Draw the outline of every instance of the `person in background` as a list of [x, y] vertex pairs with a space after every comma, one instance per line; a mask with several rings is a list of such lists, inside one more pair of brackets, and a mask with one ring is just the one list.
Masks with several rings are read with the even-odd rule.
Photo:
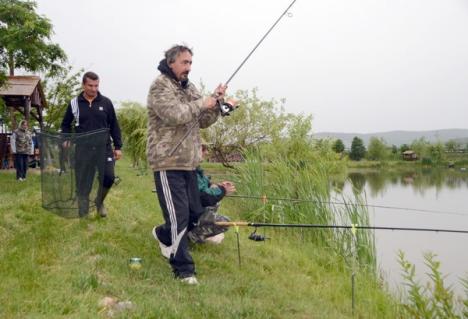
[[13, 132], [10, 140], [11, 150], [14, 155], [14, 160], [16, 172], [16, 178], [18, 181], [22, 181], [26, 180], [26, 175], [28, 167], [28, 161], [29, 155], [33, 155], [34, 149], [32, 138], [32, 134], [28, 127], [28, 123], [26, 120], [22, 120], [19, 125], [18, 129]]
[[[202, 243], [209, 242], [217, 244], [221, 243], [224, 238], [224, 234], [229, 228], [218, 226], [214, 223], [218, 222], [226, 222], [231, 220], [228, 217], [218, 214], [218, 209], [220, 205], [220, 201], [226, 196], [236, 192], [235, 184], [229, 181], [225, 181], [215, 184], [211, 183], [211, 179], [210, 176], [205, 175], [203, 170], [199, 165], [196, 169], [198, 188], [200, 192], [200, 196], [201, 204], [204, 208], [204, 212], [199, 218], [195, 226], [188, 234], [188, 238], [195, 243]], [[206, 159], [208, 152], [208, 144], [202, 140], [201, 151], [201, 158]]]

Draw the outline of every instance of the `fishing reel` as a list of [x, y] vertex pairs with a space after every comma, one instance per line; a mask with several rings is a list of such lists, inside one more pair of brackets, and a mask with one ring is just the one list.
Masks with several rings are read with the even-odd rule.
[[218, 100], [218, 101], [217, 105], [219, 109], [222, 116], [229, 116], [231, 112], [235, 110], [235, 107], [231, 104], [227, 102]]
[[269, 238], [266, 237], [266, 236], [259, 234], [256, 233], [257, 229], [255, 227], [255, 230], [250, 234], [248, 238], [251, 240], [256, 241], [264, 241]]

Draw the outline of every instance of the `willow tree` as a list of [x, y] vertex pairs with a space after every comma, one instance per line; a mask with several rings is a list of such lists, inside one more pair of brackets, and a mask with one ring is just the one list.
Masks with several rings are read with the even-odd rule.
[[257, 96], [257, 90], [253, 88], [250, 92], [245, 90], [239, 90], [235, 96], [240, 102], [240, 107], [227, 116], [220, 119], [206, 130], [202, 130], [202, 135], [211, 145], [211, 150], [214, 154], [224, 165], [229, 167], [229, 163], [228, 155], [233, 152], [241, 152], [254, 145], [259, 145], [263, 143], [271, 143], [280, 138], [282, 133], [286, 127], [290, 115], [285, 113], [282, 104], [274, 100], [263, 100]]

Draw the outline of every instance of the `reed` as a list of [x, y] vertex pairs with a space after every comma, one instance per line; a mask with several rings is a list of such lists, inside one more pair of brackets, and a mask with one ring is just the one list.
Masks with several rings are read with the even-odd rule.
[[[342, 197], [342, 201], [347, 205], [337, 206], [330, 204], [331, 198], [330, 167], [326, 161], [317, 158], [312, 162], [299, 161], [282, 157], [267, 161], [262, 156], [261, 151], [257, 150], [245, 153], [246, 163], [236, 169], [236, 183], [239, 194], [258, 196], [265, 196], [263, 200], [244, 200], [239, 203], [242, 218], [250, 221], [280, 223], [301, 223], [329, 225], [334, 224], [346, 224], [369, 225], [369, 218], [367, 210], [363, 205], [365, 201], [361, 196], [357, 195], [353, 198]], [[354, 234], [349, 230], [313, 229], [292, 232], [289, 236], [299, 236], [313, 242], [316, 246], [331, 248], [342, 256], [348, 258], [356, 258], [361, 266], [375, 270], [375, 253], [374, 236], [371, 231], [359, 230]], [[269, 200], [269, 198], [281, 198], [293, 200]], [[307, 201], [294, 201], [294, 199], [299, 199]]]

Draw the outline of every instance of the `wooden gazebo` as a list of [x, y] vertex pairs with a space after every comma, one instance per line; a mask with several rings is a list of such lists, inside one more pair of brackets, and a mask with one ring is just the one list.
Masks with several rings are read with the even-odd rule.
[[14, 116], [15, 111], [21, 113], [28, 122], [31, 116], [37, 120], [41, 129], [43, 128], [43, 109], [47, 107], [47, 104], [40, 80], [39, 76], [9, 76], [7, 79], [6, 84], [0, 88], [0, 96], [4, 99], [6, 106], [10, 108], [12, 130], [14, 130], [17, 126], [16, 120]]

